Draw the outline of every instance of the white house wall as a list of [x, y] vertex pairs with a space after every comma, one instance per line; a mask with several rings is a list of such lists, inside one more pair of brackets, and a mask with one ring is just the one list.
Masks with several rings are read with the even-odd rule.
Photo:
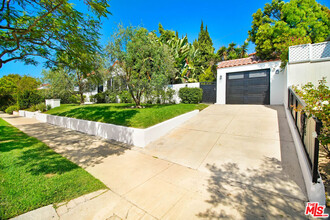
[[330, 61], [322, 61], [318, 62], [313, 62], [295, 63], [291, 63], [286, 66], [285, 73], [286, 81], [287, 81], [284, 93], [284, 102], [287, 107], [288, 97], [288, 87], [294, 85], [299, 87], [309, 82], [313, 83], [314, 85], [318, 85], [318, 81], [322, 79], [324, 77], [326, 77], [327, 83], [326, 85], [330, 87]]
[[[217, 69], [217, 100], [216, 104], [226, 104], [226, 74], [228, 73], [248, 71], [264, 69], [270, 69], [270, 105], [278, 105], [283, 104], [284, 86], [284, 71], [281, 71], [280, 67], [281, 61], [272, 61], [274, 62], [269, 62], [239, 66]], [[280, 70], [279, 74], [275, 74], [276, 70]]]

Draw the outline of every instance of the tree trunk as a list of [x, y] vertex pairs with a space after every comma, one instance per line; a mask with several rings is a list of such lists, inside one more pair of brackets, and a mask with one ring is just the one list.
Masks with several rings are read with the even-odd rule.
[[84, 98], [81, 84], [79, 84], [79, 88], [80, 100], [80, 104], [84, 104]]
[[134, 95], [133, 91], [130, 89], [129, 90], [129, 91], [136, 105], [136, 108], [143, 108], [141, 107], [140, 98], [139, 97]]
[[84, 104], [84, 97], [82, 92], [80, 92], [80, 104]]

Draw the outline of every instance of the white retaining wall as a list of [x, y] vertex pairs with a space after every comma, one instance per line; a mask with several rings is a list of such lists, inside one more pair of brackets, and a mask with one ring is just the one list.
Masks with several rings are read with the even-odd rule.
[[19, 113], [20, 116], [31, 118], [35, 118], [40, 121], [67, 128], [88, 134], [98, 136], [103, 138], [110, 139], [122, 142], [140, 147], [144, 147], [153, 141], [164, 135], [176, 127], [180, 125], [200, 112], [196, 110], [187, 113], [168, 120], [148, 128], [144, 129], [134, 128], [110, 124], [98, 122], [84, 120], [46, 114], [35, 112], [24, 111], [20, 110]]

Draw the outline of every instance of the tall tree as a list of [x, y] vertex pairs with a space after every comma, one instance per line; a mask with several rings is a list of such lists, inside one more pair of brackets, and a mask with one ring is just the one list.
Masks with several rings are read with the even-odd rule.
[[288, 46], [306, 43], [317, 43], [325, 40], [330, 33], [330, 11], [327, 7], [320, 4], [313, 0], [292, 0], [286, 3], [281, 0], [274, 0], [270, 3], [266, 4], [263, 11], [259, 9], [253, 15], [252, 27], [249, 33], [249, 39], [256, 44], [256, 51], [258, 56], [263, 59], [270, 59], [281, 56], [282, 64], [285, 65], [288, 57]]
[[131, 27], [124, 28], [119, 25], [119, 30], [113, 35], [113, 39], [108, 45], [108, 52], [110, 56], [110, 60], [113, 62], [117, 62], [119, 66], [118, 74], [126, 84], [131, 95], [136, 104], [136, 107], [141, 108], [141, 99], [142, 95], [149, 92], [153, 88], [158, 88], [161, 86], [165, 86], [171, 76], [172, 77], [175, 71], [174, 64], [174, 60], [171, 54], [171, 52], [167, 45], [160, 43], [157, 36], [152, 32], [150, 32], [144, 28], [137, 28]]
[[237, 59], [243, 58], [248, 56], [247, 51], [248, 41], [245, 41], [243, 45], [239, 46], [236, 46], [236, 43], [233, 43], [233, 42], [228, 45], [228, 47], [223, 46], [219, 48], [219, 49], [216, 54], [218, 62], [219, 61], [224, 61], [228, 60]]
[[66, 0], [52, 0], [36, 1], [16, 0], [18, 1], [3, 0], [0, 4], [0, 68], [5, 64], [12, 61], [22, 61], [26, 64], [38, 64], [34, 57], [38, 56], [46, 59], [46, 65], [50, 66], [56, 63], [56, 57], [61, 55], [64, 51], [72, 56], [77, 56], [81, 48], [90, 51], [98, 50], [98, 44], [100, 23], [100, 19], [107, 16], [109, 13], [107, 9], [109, 6], [106, 0], [93, 0], [79, 1], [85, 3], [92, 14], [88, 15], [82, 13], [75, 9], [73, 5]]
[[[214, 49], [212, 40], [208, 32], [207, 25], [204, 30], [204, 25], [202, 20], [201, 24], [197, 42], [196, 40], [193, 45], [197, 48], [199, 52], [196, 58], [196, 64], [200, 67], [197, 71], [197, 75], [198, 79], [201, 74], [205, 74], [209, 75], [210, 74], [205, 72], [210, 66], [212, 71], [214, 76], [216, 73], [216, 68], [215, 70], [216, 61], [216, 57], [214, 53]], [[201, 78], [207, 78], [205, 77], [207, 76], [203, 77]]]

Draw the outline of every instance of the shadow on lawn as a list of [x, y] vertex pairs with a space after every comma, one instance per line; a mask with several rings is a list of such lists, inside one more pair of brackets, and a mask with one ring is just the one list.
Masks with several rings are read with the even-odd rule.
[[[82, 167], [87, 167], [102, 163], [103, 159], [111, 155], [120, 155], [124, 153], [127, 149], [131, 149], [129, 145], [110, 140], [105, 140], [100, 138], [75, 131], [52, 125], [45, 123], [37, 123], [39, 124], [22, 125], [17, 127], [29, 135], [35, 137], [45, 143], [56, 152], [60, 154]], [[33, 152], [26, 152], [27, 157], [29, 156], [33, 156]]]
[[23, 133], [10, 126], [0, 126], [0, 133], [2, 134], [0, 138], [0, 152], [3, 153], [9, 152], [15, 150], [19, 150], [13, 154], [17, 154], [17, 161], [15, 161], [15, 164], [20, 167], [25, 167], [26, 171], [31, 173], [35, 175], [44, 174], [61, 174], [78, 168], [77, 165], [69, 161], [63, 157], [57, 154], [45, 145], [34, 138], [30, 137]]

